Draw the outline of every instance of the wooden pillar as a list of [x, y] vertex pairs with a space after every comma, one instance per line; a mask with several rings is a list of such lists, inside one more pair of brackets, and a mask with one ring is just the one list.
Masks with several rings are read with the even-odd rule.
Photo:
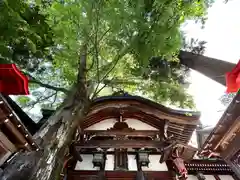
[[100, 170], [97, 176], [98, 176], [98, 180], [106, 180], [105, 173], [105, 171], [104, 170]]
[[137, 171], [136, 178], [136, 180], [146, 180], [146, 178], [144, 173], [141, 169], [141, 171]]
[[138, 153], [135, 158], [136, 158], [137, 167], [137, 171], [142, 171], [142, 168], [139, 161], [139, 158]]
[[104, 150], [104, 160], [103, 165], [100, 169], [102, 172], [103, 170], [105, 175], [105, 168], [106, 164], [107, 156], [106, 150]]
[[173, 164], [171, 160], [167, 160], [166, 163], [168, 170], [168, 171], [170, 175], [172, 180], [177, 180], [176, 177], [176, 173], [173, 167]]

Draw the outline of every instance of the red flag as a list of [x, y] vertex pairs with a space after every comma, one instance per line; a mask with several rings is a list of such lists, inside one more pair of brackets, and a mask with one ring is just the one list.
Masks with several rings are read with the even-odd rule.
[[7, 95], [27, 95], [29, 94], [28, 85], [28, 78], [20, 72], [20, 71], [16, 66], [15, 64], [0, 64], [0, 93]]
[[240, 59], [238, 63], [231, 72], [227, 72], [226, 75], [226, 84], [227, 88], [226, 92], [228, 93], [237, 92], [240, 88]]

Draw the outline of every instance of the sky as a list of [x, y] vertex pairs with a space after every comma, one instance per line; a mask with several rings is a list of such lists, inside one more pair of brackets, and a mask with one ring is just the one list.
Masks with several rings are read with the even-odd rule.
[[[240, 13], [239, 9], [240, 5], [240, 0], [229, 0], [229, 2], [225, 4], [222, 0], [216, 0], [212, 7], [208, 11], [208, 19], [206, 22], [205, 28], [203, 30], [197, 25], [190, 21], [182, 28], [187, 34], [188, 37], [198, 38], [199, 40], [203, 40], [207, 41], [206, 47], [206, 51], [204, 55], [215, 58], [227, 61], [234, 63], [237, 63], [240, 58]], [[201, 111], [201, 121], [204, 126], [212, 126], [216, 125], [222, 114], [226, 108], [220, 103], [219, 99], [225, 92], [226, 88], [218, 83], [195, 71], [191, 71], [191, 77], [190, 79], [192, 83], [189, 88], [189, 93], [193, 95], [198, 111]]]

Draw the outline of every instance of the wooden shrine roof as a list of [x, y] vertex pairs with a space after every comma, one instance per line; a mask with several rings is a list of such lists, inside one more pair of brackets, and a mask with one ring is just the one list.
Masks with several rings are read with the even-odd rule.
[[115, 118], [119, 119], [122, 115], [123, 121], [127, 118], [137, 119], [158, 129], [163, 129], [167, 122], [168, 125], [167, 132], [170, 137], [172, 134], [174, 139], [182, 143], [188, 143], [191, 137], [193, 132], [196, 128], [199, 123], [200, 114], [199, 112], [185, 111], [171, 109], [159, 104], [144, 98], [137, 96], [133, 96], [130, 95], [126, 96], [111, 96], [101, 97], [94, 100], [91, 107], [89, 112], [86, 118], [80, 125], [81, 128], [84, 129], [90, 126], [106, 119]]
[[210, 150], [214, 152], [221, 153], [226, 150], [228, 146], [234, 139], [239, 133], [240, 129], [240, 93], [239, 91], [228, 107], [222, 116], [219, 121], [206, 140], [202, 147], [202, 150], [199, 152], [201, 153], [206, 150]]
[[11, 108], [17, 115], [21, 121], [27, 129], [31, 135], [34, 135], [40, 127], [23, 111], [21, 107], [18, 106], [16, 102], [12, 100], [9, 96], [5, 95], [1, 95], [2, 97], [7, 103]]
[[21, 121], [21, 120], [17, 114], [12, 108], [4, 96], [0, 94], [0, 124], [6, 124], [11, 129], [11, 133], [15, 135], [12, 137], [18, 137], [21, 142], [19, 145], [22, 147], [26, 147], [26, 149], [30, 150], [34, 150], [38, 149], [38, 146], [34, 141], [31, 134], [25, 126]]

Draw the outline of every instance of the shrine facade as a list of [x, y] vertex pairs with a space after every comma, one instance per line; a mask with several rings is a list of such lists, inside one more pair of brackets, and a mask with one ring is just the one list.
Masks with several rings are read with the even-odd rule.
[[197, 156], [198, 148], [193, 146], [189, 143], [192, 136], [199, 124], [200, 113], [194, 112], [174, 110], [140, 97], [127, 95], [121, 96], [112, 96], [99, 98], [94, 101], [88, 114], [79, 126], [69, 150], [69, 154], [66, 158], [65, 167], [62, 172], [62, 177], [68, 180], [97, 179], [121, 180], [119, 179], [130, 180], [130, 179], [143, 180], [147, 179], [156, 180], [160, 179], [167, 180], [178, 179], [201, 180], [234, 180], [238, 179], [228, 164], [220, 158], [210, 159], [202, 159]]
[[[146, 180], [156, 180], [160, 179], [167, 180], [182, 180], [186, 179], [193, 180], [239, 180], [239, 134], [240, 96], [239, 92], [224, 114], [215, 128], [210, 130], [199, 132], [199, 123], [200, 113], [194, 112], [174, 110], [140, 97], [127, 95], [102, 97], [95, 100], [94, 101], [85, 119], [81, 121], [69, 148], [61, 175], [64, 180], [92, 180], [97, 179], [104, 180]], [[15, 155], [19, 152], [26, 151], [38, 151], [40, 148], [34, 140], [33, 135], [54, 111], [44, 110], [42, 120], [38, 123], [34, 123], [22, 110], [19, 106], [7, 96], [0, 95], [0, 167], [4, 169], [5, 164]], [[191, 142], [192, 135], [195, 133], [198, 140]]]

